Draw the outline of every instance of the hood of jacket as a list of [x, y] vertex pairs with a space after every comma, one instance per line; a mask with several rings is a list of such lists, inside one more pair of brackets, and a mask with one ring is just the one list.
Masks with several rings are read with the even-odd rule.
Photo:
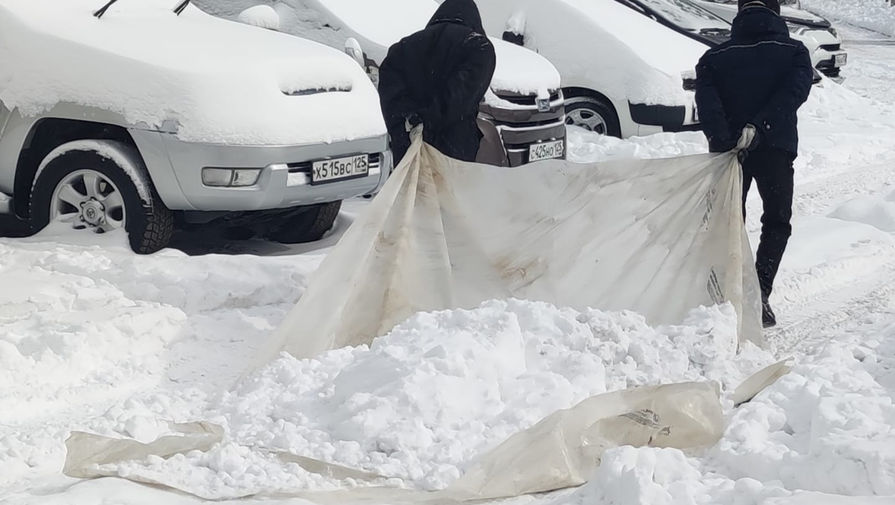
[[765, 40], [785, 38], [789, 38], [789, 31], [785, 21], [773, 11], [764, 7], [749, 7], [740, 12], [736, 17], [732, 24], [731, 36], [732, 40], [745, 41]]
[[473, 0], [446, 0], [439, 7], [429, 22], [427, 26], [432, 26], [443, 23], [449, 23], [460, 24], [469, 28], [473, 31], [480, 34], [486, 35], [478, 8]]

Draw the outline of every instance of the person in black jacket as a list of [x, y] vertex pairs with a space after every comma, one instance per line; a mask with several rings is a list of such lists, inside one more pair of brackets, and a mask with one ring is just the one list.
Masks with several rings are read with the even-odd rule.
[[380, 68], [380, 99], [396, 163], [402, 158], [411, 144], [407, 127], [422, 123], [424, 140], [447, 156], [466, 161], [475, 161], [481, 137], [476, 121], [479, 105], [490, 85], [496, 62], [494, 47], [485, 34], [479, 12], [473, 0], [445, 0], [424, 29], [403, 39], [391, 47]]
[[781, 17], [778, 0], [739, 0], [739, 12], [733, 23], [730, 41], [706, 52], [697, 65], [696, 101], [702, 125], [712, 152], [727, 152], [735, 147], [741, 132], [748, 125], [754, 126], [758, 133], [743, 162], [743, 191], [744, 213], [746, 196], [754, 179], [763, 203], [761, 242], [757, 251], [756, 266], [763, 297], [763, 322], [766, 328], [776, 324], [776, 317], [768, 301], [778, 269], [792, 231], [793, 164], [798, 148], [797, 110], [807, 100], [813, 81], [813, 69], [809, 53], [803, 44], [791, 38], [786, 24]]

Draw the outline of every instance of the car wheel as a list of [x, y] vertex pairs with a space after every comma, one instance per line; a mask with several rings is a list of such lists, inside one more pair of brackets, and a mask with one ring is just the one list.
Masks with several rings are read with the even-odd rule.
[[596, 133], [618, 137], [621, 136], [619, 121], [613, 107], [603, 99], [587, 96], [574, 96], [565, 98], [566, 124], [577, 126]]
[[342, 204], [341, 200], [329, 203], [319, 204], [303, 207], [300, 212], [292, 214], [283, 219], [282, 223], [268, 235], [274, 241], [290, 244], [311, 242], [319, 240], [332, 228], [339, 214]]
[[149, 254], [164, 248], [170, 240], [174, 225], [173, 214], [163, 203], [148, 178], [144, 163], [135, 148], [122, 142], [101, 140], [67, 142], [54, 150], [42, 161], [32, 188], [30, 201], [32, 222], [36, 231], [42, 229], [52, 222], [61, 222], [88, 233], [102, 234], [124, 229], [127, 233], [132, 250], [140, 254]]

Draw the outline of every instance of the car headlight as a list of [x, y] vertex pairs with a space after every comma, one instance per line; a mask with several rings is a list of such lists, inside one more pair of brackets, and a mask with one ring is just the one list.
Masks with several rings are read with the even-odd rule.
[[788, 22], [786, 22], [786, 24], [788, 28], [791, 33], [799, 35], [803, 33], [808, 29], [804, 26]]
[[838, 32], [835, 28], [831, 27], [830, 26], [829, 31], [834, 37], [839, 38]]

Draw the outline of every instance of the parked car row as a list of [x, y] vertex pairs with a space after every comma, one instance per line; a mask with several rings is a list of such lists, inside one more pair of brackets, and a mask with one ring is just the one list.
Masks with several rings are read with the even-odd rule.
[[[145, 0], [117, 4], [115, 0], [0, 0], [0, 214], [11, 214], [35, 232], [54, 220], [97, 234], [126, 228], [133, 250], [147, 254], [166, 246], [175, 227], [189, 227], [220, 220], [247, 224], [260, 235], [288, 243], [318, 240], [331, 228], [344, 199], [376, 193], [393, 167], [376, 91], [379, 66], [393, 43], [423, 27], [439, 5], [435, 0], [231, 0], [198, 0], [171, 5], [171, 0]], [[699, 57], [710, 47], [729, 39], [735, 0], [478, 0], [484, 23], [495, 47], [498, 62], [489, 91], [480, 107], [479, 124], [484, 134], [478, 161], [510, 167], [565, 156], [567, 125], [617, 137], [699, 129], [699, 119], [688, 78]], [[835, 78], [847, 60], [834, 29], [824, 20], [790, 7], [783, 12], [794, 34], [810, 48], [820, 71]]]

